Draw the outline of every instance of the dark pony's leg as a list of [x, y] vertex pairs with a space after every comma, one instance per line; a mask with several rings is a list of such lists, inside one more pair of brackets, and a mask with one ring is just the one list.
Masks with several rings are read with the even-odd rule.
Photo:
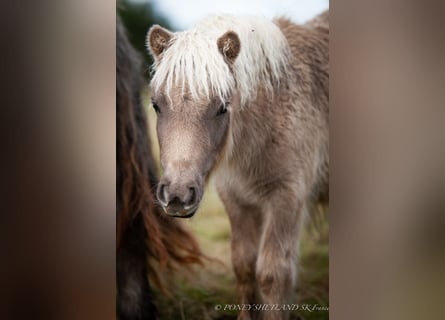
[[117, 312], [119, 320], [136, 319], [146, 320], [147, 319], [156, 319], [156, 314], [150, 287], [147, 277], [147, 259], [145, 246], [143, 245], [146, 241], [146, 232], [143, 221], [142, 216], [138, 215], [130, 225], [121, 243], [121, 247], [118, 253], [117, 262], [117, 288], [118, 292], [117, 299]]

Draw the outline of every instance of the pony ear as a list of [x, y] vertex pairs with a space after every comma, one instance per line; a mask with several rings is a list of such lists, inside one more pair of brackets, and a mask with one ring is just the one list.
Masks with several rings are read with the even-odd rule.
[[158, 25], [154, 25], [148, 30], [147, 41], [147, 45], [150, 52], [152, 54], [156, 61], [160, 61], [160, 56], [165, 50], [168, 47], [173, 36], [173, 33], [166, 29]]
[[217, 41], [217, 45], [220, 52], [229, 64], [233, 64], [239, 53], [240, 49], [240, 41], [238, 35], [234, 32], [232, 31], [228, 31], [220, 37]]

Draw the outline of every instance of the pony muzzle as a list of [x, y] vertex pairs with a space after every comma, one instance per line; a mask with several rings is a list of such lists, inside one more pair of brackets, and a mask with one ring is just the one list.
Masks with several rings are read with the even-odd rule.
[[198, 191], [198, 187], [194, 185], [187, 185], [186, 187], [182, 187], [175, 185], [162, 182], [158, 185], [157, 194], [157, 198], [163, 209], [166, 214], [172, 217], [187, 218], [193, 216], [197, 210], [201, 199], [200, 192]]

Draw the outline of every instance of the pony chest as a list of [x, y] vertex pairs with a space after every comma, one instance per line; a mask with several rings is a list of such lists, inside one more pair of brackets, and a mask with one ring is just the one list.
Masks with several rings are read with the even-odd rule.
[[255, 188], [252, 186], [255, 184], [244, 171], [239, 168], [235, 168], [221, 167], [215, 174], [215, 185], [220, 193], [221, 192], [237, 195], [235, 196], [244, 202], [254, 204], [260, 200]]

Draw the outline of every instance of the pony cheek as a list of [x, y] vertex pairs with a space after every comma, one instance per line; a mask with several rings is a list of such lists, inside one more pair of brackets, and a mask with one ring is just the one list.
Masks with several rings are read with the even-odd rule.
[[224, 146], [226, 144], [229, 130], [230, 124], [230, 120], [229, 115], [227, 115], [220, 127], [218, 134], [217, 132], [218, 138], [218, 149], [221, 150]]
[[156, 123], [156, 130], [158, 141], [160, 148], [162, 148], [162, 146], [167, 137], [166, 136], [168, 131], [166, 127], [167, 123], [166, 124], [166, 119], [162, 118], [159, 114]]
[[211, 144], [210, 142], [211, 148], [208, 152], [208, 156], [206, 162], [206, 174], [214, 168], [220, 160], [223, 153], [226, 148], [227, 140], [228, 142], [229, 128], [229, 120], [228, 115], [227, 117], [216, 126], [216, 124], [210, 132]]

